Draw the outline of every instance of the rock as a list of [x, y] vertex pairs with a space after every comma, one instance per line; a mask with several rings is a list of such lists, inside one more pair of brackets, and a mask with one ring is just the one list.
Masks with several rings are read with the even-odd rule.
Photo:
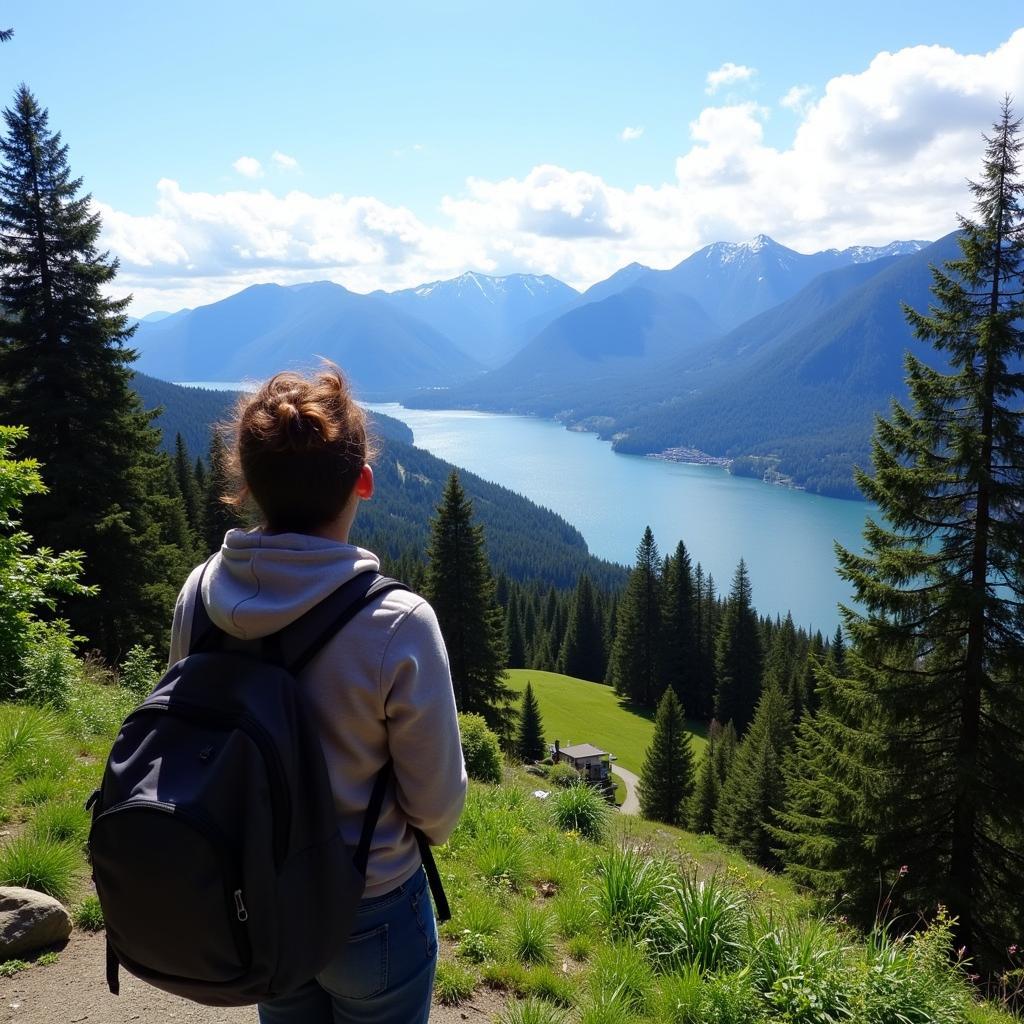
[[72, 923], [69, 914], [59, 901], [47, 895], [22, 887], [0, 887], [0, 962], [16, 958], [51, 945], [67, 940], [71, 933]]

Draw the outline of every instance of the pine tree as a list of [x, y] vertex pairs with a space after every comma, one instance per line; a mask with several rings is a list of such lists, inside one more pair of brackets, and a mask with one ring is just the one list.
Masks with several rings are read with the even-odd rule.
[[532, 763], [543, 759], [547, 754], [539, 706], [530, 683], [528, 680], [524, 693], [520, 709], [516, 743], [516, 751], [525, 763]]
[[186, 445], [180, 433], [175, 437], [175, 450], [174, 463], [177, 486], [183, 502], [186, 519], [191, 532], [197, 537], [200, 520], [200, 502], [195, 479]]
[[204, 538], [207, 551], [211, 552], [220, 550], [227, 531], [240, 524], [240, 517], [234, 509], [223, 502], [223, 497], [229, 493], [230, 479], [227, 470], [227, 453], [219, 432], [215, 429], [211, 435], [209, 450], [209, 469], [203, 504]]
[[619, 603], [614, 644], [610, 658], [613, 684], [617, 693], [628, 700], [649, 707], [657, 705], [664, 687], [662, 667], [661, 564], [653, 534], [648, 525], [637, 549], [636, 564], [632, 571], [625, 591]]
[[603, 679], [604, 671], [603, 633], [601, 617], [590, 578], [585, 572], [579, 579], [573, 598], [563, 644], [559, 656], [558, 672], [597, 683]]
[[425, 592], [437, 615], [448, 651], [457, 705], [461, 712], [481, 714], [498, 736], [507, 737], [512, 723], [508, 706], [512, 693], [505, 680], [506, 649], [503, 614], [495, 598], [495, 585], [485, 551], [482, 527], [472, 523], [473, 509], [460, 484], [457, 473], [453, 471], [449, 477], [436, 515], [432, 521]]
[[685, 726], [684, 710], [671, 687], [667, 687], [658, 705], [652, 742], [646, 753], [640, 776], [639, 796], [643, 817], [675, 825], [683, 823], [688, 798], [694, 789], [694, 766], [689, 734]]
[[[734, 724], [730, 721], [723, 726], [719, 726], [716, 735], [714, 755], [714, 762], [719, 781], [724, 784], [732, 765], [739, 742], [738, 736]], [[717, 725], [716, 721], [713, 726]]]
[[41, 545], [58, 550], [78, 550], [84, 553], [84, 581], [99, 588], [96, 598], [70, 597], [61, 609], [73, 628], [113, 659], [137, 642], [162, 646], [167, 633], [173, 599], [183, 581], [160, 539], [164, 526], [159, 520], [164, 466], [158, 454], [159, 437], [130, 383], [133, 351], [125, 345], [133, 332], [124, 313], [130, 298], [109, 298], [118, 263], [98, 248], [101, 220], [69, 169], [67, 146], [48, 128], [48, 115], [24, 84], [4, 114], [6, 133], [0, 141], [0, 309], [0, 419], [29, 428], [25, 453], [41, 461], [49, 495], [26, 503], [23, 523]]
[[715, 716], [720, 722], [732, 721], [738, 733], [742, 735], [751, 721], [761, 688], [762, 654], [757, 617], [752, 605], [751, 585], [745, 562], [741, 559], [735, 573], [731, 592], [718, 628], [716, 644], [716, 673], [718, 684], [715, 705]]
[[[843, 611], [848, 641], [845, 679], [837, 696], [842, 746], [835, 752], [860, 770], [856, 820], [864, 830], [863, 876], [892, 877], [898, 865], [907, 865], [903, 894], [908, 908], [946, 905], [957, 918], [960, 939], [984, 965], [1005, 951], [1024, 915], [1024, 606], [1024, 427], [1022, 416], [1024, 339], [1024, 190], [1019, 163], [1023, 131], [1007, 100], [987, 142], [982, 177], [973, 186], [977, 220], [960, 219], [960, 258], [932, 271], [934, 303], [927, 314], [905, 309], [916, 336], [945, 356], [938, 368], [906, 355], [910, 407], [894, 402], [888, 419], [877, 419], [872, 448], [873, 477], [858, 471], [857, 482], [885, 519], [867, 521], [864, 555], [838, 549], [841, 576], [852, 584], [858, 606]], [[839, 795], [832, 794], [828, 806], [843, 806]]]
[[787, 698], [794, 713], [798, 717], [802, 709], [802, 678], [799, 670], [802, 666], [799, 657], [799, 641], [791, 614], [787, 613], [786, 618], [777, 626], [767, 647], [768, 652], [764, 667], [765, 686], [776, 685]]
[[512, 596], [507, 605], [505, 626], [507, 642], [507, 663], [509, 668], [521, 668], [526, 667], [526, 648], [524, 639], [519, 607], [519, 600]]
[[721, 788], [721, 782], [715, 763], [716, 733], [712, 731], [709, 736], [695, 786], [687, 806], [687, 825], [690, 830], [699, 833], [713, 833], [715, 816]]
[[765, 866], [774, 867], [778, 863], [769, 829], [776, 823], [776, 812], [784, 806], [783, 760], [792, 735], [792, 714], [786, 698], [778, 687], [773, 685], [764, 691], [759, 702], [749, 731], [739, 744], [721, 791], [716, 816], [715, 831], [724, 840], [739, 849], [747, 857]]
[[664, 583], [665, 672], [668, 682], [675, 688], [680, 700], [694, 718], [705, 719], [710, 717], [713, 708], [704, 701], [705, 694], [701, 686], [695, 615], [695, 593], [691, 560], [684, 544], [680, 541], [673, 556], [666, 559], [663, 573]]

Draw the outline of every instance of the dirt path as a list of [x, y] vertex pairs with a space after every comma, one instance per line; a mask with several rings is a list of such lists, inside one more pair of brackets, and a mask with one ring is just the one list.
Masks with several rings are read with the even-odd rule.
[[[256, 1024], [255, 1007], [231, 1008], [209, 1008], [185, 1001], [148, 986], [122, 971], [120, 996], [114, 997], [107, 991], [104, 970], [104, 936], [76, 932], [69, 943], [60, 953], [58, 963], [47, 967], [35, 966], [10, 978], [0, 978], [0, 1023], [5, 1024], [204, 1024]], [[453, 1008], [434, 1005], [429, 1024], [461, 1024], [466, 1021], [488, 1024], [502, 1008], [504, 1000], [493, 992], [483, 990], [469, 1003]]]
[[611, 765], [611, 770], [623, 780], [626, 788], [626, 797], [619, 808], [622, 814], [638, 815], [641, 811], [637, 791], [639, 777], [632, 772], [617, 765]]

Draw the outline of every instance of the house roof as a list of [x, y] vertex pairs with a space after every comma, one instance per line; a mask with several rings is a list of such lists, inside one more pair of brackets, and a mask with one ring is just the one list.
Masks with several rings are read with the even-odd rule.
[[561, 747], [561, 753], [571, 758], [576, 759], [591, 756], [603, 756], [609, 753], [589, 743], [585, 743], [571, 746]]

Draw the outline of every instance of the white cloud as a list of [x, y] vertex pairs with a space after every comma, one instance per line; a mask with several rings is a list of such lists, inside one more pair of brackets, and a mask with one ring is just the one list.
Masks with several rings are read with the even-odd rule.
[[706, 87], [705, 92], [709, 95], [713, 95], [721, 86], [733, 84], [751, 79], [757, 73], [756, 69], [743, 65], [738, 65], [732, 62], [724, 62], [719, 68], [708, 73], [706, 77]]
[[947, 47], [925, 46], [878, 54], [866, 69], [832, 78], [815, 101], [806, 98], [789, 144], [768, 145], [763, 127], [770, 110], [753, 102], [704, 108], [689, 125], [689, 137], [665, 183], [619, 187], [588, 171], [541, 164], [521, 178], [469, 179], [458, 193], [440, 198], [441, 223], [428, 225], [411, 210], [367, 196], [313, 195], [297, 190], [280, 195], [258, 188], [220, 193], [186, 192], [175, 181], [160, 181], [154, 211], [136, 217], [101, 205], [105, 243], [121, 260], [120, 288], [136, 293], [136, 311], [192, 306], [217, 299], [256, 281], [331, 278], [355, 290], [390, 289], [455, 275], [470, 267], [489, 273], [546, 272], [578, 286], [588, 285], [633, 260], [667, 268], [708, 241], [745, 239], [762, 231], [801, 251], [856, 244], [880, 244], [898, 238], [935, 238], [955, 227], [955, 213], [972, 211], [965, 180], [979, 173], [983, 145], [980, 134], [989, 128], [1004, 92], [1024, 97], [1024, 28], [989, 54], [961, 54]]
[[274, 151], [271, 156], [271, 159], [276, 166], [284, 170], [293, 171], [300, 169], [298, 160], [293, 157], [278, 151]]
[[810, 108], [810, 98], [814, 91], [813, 87], [806, 85], [794, 85], [780, 98], [779, 105], [802, 115]]
[[245, 177], [253, 179], [260, 178], [263, 174], [263, 170], [261, 162], [257, 159], [249, 156], [242, 156], [235, 161], [232, 166], [238, 173]]
[[627, 125], [620, 134], [621, 141], [627, 142], [636, 140], [643, 136], [645, 130], [643, 126], [632, 127]]

